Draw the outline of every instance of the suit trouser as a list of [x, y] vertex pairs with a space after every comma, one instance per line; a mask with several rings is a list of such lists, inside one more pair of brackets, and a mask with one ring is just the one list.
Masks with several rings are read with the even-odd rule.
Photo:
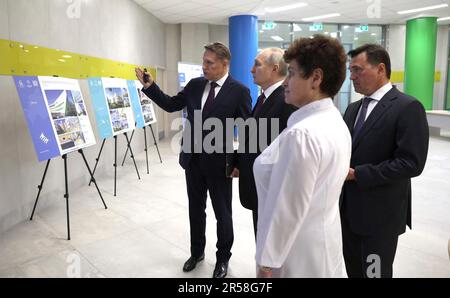
[[392, 278], [393, 273], [393, 269], [392, 269], [398, 241], [398, 235], [385, 233], [380, 235], [361, 235], [353, 233], [344, 215], [341, 217], [343, 240], [343, 249], [346, 268], [348, 277], [353, 278], [382, 277], [380, 278]]
[[232, 179], [224, 176], [219, 176], [209, 175], [201, 169], [199, 157], [197, 156], [192, 158], [189, 167], [185, 170], [189, 203], [190, 234], [191, 238], [191, 255], [197, 257], [201, 256], [204, 252], [206, 241], [205, 233], [206, 225], [206, 211], [207, 191], [209, 191], [210, 196], [217, 223], [217, 248], [216, 257], [218, 262], [227, 262], [231, 256], [231, 249], [234, 239], [232, 217]]

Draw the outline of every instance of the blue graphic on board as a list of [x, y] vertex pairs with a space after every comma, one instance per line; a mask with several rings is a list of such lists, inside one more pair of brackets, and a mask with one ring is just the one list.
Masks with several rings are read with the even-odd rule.
[[89, 78], [88, 80], [91, 97], [93, 105], [95, 112], [97, 127], [99, 134], [102, 139], [105, 139], [113, 136], [113, 130], [111, 124], [109, 109], [106, 100], [105, 102], [105, 97], [104, 90], [101, 78]]
[[143, 117], [139, 94], [138, 95], [139, 90], [136, 87], [135, 81], [133, 80], [127, 80], [128, 88], [131, 98], [131, 103], [133, 110], [137, 127], [142, 129], [145, 125], [144, 119]]
[[179, 83], [181, 84], [186, 83], [186, 74], [184, 73], [179, 73]]
[[35, 76], [14, 76], [15, 85], [19, 95], [21, 103], [33, 142], [39, 162], [51, 159], [60, 155], [59, 148], [52, 125], [52, 121], [48, 112], [46, 103], [42, 93], [38, 78]]

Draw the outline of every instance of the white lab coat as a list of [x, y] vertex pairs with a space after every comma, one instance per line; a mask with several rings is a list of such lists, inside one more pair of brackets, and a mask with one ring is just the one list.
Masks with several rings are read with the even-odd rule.
[[350, 166], [351, 148], [351, 137], [344, 121], [329, 97], [304, 106], [292, 114], [288, 121], [288, 126], [278, 137], [254, 162], [254, 173], [258, 196], [258, 227], [256, 261], [258, 265], [274, 268], [274, 276], [285, 277], [347, 277], [343, 256], [341, 226], [339, 210], [339, 196]]

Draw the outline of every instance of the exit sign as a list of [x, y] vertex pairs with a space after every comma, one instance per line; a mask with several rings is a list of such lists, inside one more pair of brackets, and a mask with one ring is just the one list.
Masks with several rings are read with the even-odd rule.
[[360, 29], [357, 31], [362, 32], [368, 32], [369, 30], [369, 26], [367, 25], [360, 25], [358, 29]]
[[265, 30], [273, 30], [275, 28], [276, 24], [273, 22], [265, 22], [264, 24], [263, 22], [262, 29]]
[[314, 24], [310, 26], [310, 31], [323, 31], [323, 24], [321, 23], [314, 23]]

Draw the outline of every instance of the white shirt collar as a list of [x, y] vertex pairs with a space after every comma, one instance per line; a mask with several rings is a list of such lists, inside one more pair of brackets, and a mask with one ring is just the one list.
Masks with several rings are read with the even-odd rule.
[[272, 85], [265, 90], [263, 92], [265, 96], [266, 99], [270, 97], [273, 92], [281, 86], [284, 80], [282, 80]]
[[334, 107], [333, 101], [330, 96], [329, 97], [318, 100], [316, 100], [300, 108], [296, 111], [292, 113], [288, 120], [288, 127], [291, 127], [309, 116], [321, 110], [328, 109], [331, 107]]
[[373, 100], [380, 101], [393, 87], [391, 83], [392, 82], [389, 82], [382, 87], [376, 91], [371, 95], [369, 97], [373, 99]]
[[[216, 82], [218, 86], [218, 87], [222, 87], [225, 82], [227, 79], [229, 75], [227, 72], [226, 75], [217, 81]], [[209, 82], [211, 82], [210, 80]]]

